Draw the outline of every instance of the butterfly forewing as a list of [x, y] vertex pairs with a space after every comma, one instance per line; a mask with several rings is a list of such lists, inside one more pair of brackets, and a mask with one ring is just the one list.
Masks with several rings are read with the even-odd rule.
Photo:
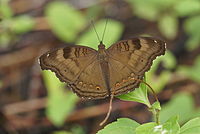
[[40, 57], [40, 65], [42, 69], [50, 70], [56, 73], [57, 77], [63, 82], [72, 83], [78, 78], [80, 74], [95, 58], [97, 54], [97, 51], [91, 48], [82, 46], [66, 46], [68, 47], [58, 49], [51, 51], [48, 52], [44, 54]]

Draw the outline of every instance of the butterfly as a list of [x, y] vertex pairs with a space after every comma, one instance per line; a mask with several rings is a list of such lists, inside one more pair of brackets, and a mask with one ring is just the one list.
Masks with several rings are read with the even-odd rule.
[[164, 41], [150, 37], [140, 37], [127, 40], [123, 40], [116, 43], [112, 45], [107, 49], [101, 40], [97, 50], [89, 47], [76, 45], [72, 45], [46, 52], [39, 59], [41, 68], [44, 70], [49, 70], [53, 71], [60, 80], [60, 81], [68, 83], [68, 85], [79, 97], [87, 99], [100, 99], [108, 97], [112, 95], [117, 96], [131, 91], [138, 87], [141, 81], [139, 81], [136, 79], [142, 80], [144, 76], [145, 72], [149, 70], [152, 64], [154, 59], [158, 56], [165, 54], [166, 47], [166, 43]]

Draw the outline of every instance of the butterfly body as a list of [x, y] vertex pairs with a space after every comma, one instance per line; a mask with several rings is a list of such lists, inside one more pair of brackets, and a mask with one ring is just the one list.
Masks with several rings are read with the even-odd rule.
[[108, 59], [109, 57], [107, 54], [107, 49], [106, 51], [105, 46], [101, 41], [99, 46], [98, 44], [98, 58], [97, 58], [99, 62], [100, 68], [102, 74], [102, 78], [105, 80], [103, 80], [109, 96], [110, 94], [111, 96], [110, 88], [111, 90], [110, 83], [110, 74], [109, 76], [110, 72], [109, 63]]
[[117, 96], [131, 91], [138, 87], [140, 82], [134, 79], [142, 79], [145, 72], [149, 70], [151, 66], [153, 61], [156, 57], [165, 53], [165, 42], [160, 40], [148, 37], [142, 37], [138, 38], [134, 38], [129, 40], [124, 40], [119, 42], [111, 45], [107, 50], [102, 42], [98, 45], [98, 49], [97, 51], [91, 48], [84, 46], [79, 46], [75, 45], [50, 51], [44, 54], [40, 58], [40, 64], [42, 69], [49, 69], [56, 73], [57, 77], [62, 81], [68, 83], [68, 85], [76, 94], [82, 98], [91, 99], [99, 99], [107, 97], [111, 95]]

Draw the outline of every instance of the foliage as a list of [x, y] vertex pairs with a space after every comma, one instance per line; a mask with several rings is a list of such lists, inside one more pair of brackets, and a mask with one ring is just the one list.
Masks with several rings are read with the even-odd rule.
[[[144, 83], [141, 83], [139, 87], [140, 88], [138, 88], [133, 91], [129, 93], [118, 96], [119, 99], [129, 101], [133, 101], [145, 104], [154, 115], [155, 119], [155, 122], [159, 123], [159, 112], [161, 109], [160, 104], [157, 100], [155, 103], [151, 104], [150, 103], [147, 96], [147, 85]], [[144, 81], [145, 82], [145, 78]]]
[[29, 31], [34, 27], [35, 23], [31, 17], [27, 15], [24, 15], [13, 17], [13, 13], [11, 8], [10, 8], [8, 4], [9, 0], [1, 0], [0, 8], [0, 12], [2, 16], [2, 21], [0, 21], [0, 33], [1, 31], [0, 38], [0, 44], [4, 47], [8, 45], [10, 43], [17, 38], [18, 35], [25, 33]]
[[192, 134], [199, 133], [200, 131], [200, 118], [198, 117], [199, 118], [195, 118], [189, 121], [185, 124], [182, 126], [181, 131], [180, 133], [183, 134]]
[[179, 122], [182, 123], [183, 123], [188, 120], [192, 118], [200, 116], [200, 107], [199, 109], [195, 109], [195, 106], [194, 101], [191, 95], [185, 93], [182, 93], [174, 95], [172, 99], [167, 103], [162, 106], [162, 111], [160, 113], [160, 118], [161, 122], [165, 122], [168, 118], [174, 115], [178, 115], [180, 117]]
[[152, 122], [143, 124], [136, 128], [136, 134], [160, 134], [164, 133], [173, 134], [178, 134], [180, 131], [180, 127], [177, 121], [179, 119], [177, 118], [179, 117], [175, 116], [171, 118], [163, 124], [161, 125], [157, 125], [156, 123]]
[[71, 6], [66, 3], [60, 2], [53, 2], [49, 4], [46, 9], [46, 14], [48, 22], [51, 27], [51, 29], [58, 37], [64, 41], [69, 42], [74, 42], [79, 32], [83, 30], [86, 25], [86, 20], [82, 14]]
[[200, 74], [199, 76], [200, 72], [200, 56], [198, 56], [195, 60], [194, 64], [191, 68], [191, 66], [188, 66], [182, 65], [178, 67], [177, 72], [178, 74], [183, 75], [197, 82], [200, 82]]
[[98, 132], [97, 134], [123, 134], [121, 133], [126, 134], [133, 134], [135, 133], [135, 129], [139, 126], [139, 124], [133, 120], [126, 118], [121, 118], [117, 119], [117, 121], [112, 123], [108, 125], [103, 129]]
[[184, 28], [187, 34], [190, 35], [189, 40], [187, 42], [187, 47], [189, 50], [193, 50], [199, 46], [200, 42], [200, 32], [197, 27], [200, 27], [200, 15], [196, 16], [191, 17], [185, 21], [184, 26]]
[[85, 133], [82, 127], [78, 125], [74, 124], [70, 130], [71, 131], [66, 131], [62, 130], [60, 131], [55, 131], [51, 134], [85, 134]]
[[141, 83], [139, 87], [140, 88], [137, 88], [133, 91], [129, 93], [122, 95], [118, 96], [119, 99], [127, 101], [133, 101], [145, 104], [147, 107], [151, 107], [151, 105], [148, 99], [147, 92], [147, 88], [145, 84], [143, 83]]
[[44, 78], [46, 87], [47, 87], [48, 93], [48, 101], [46, 113], [49, 120], [57, 126], [61, 126], [73, 110], [77, 101], [78, 101], [78, 97], [73, 93], [70, 91], [65, 91], [64, 84], [60, 82], [52, 72], [47, 71], [43, 71]]
[[[121, 37], [123, 30], [123, 26], [120, 22], [110, 19], [109, 18], [107, 25], [104, 37], [103, 43], [108, 47], [117, 41]], [[94, 27], [91, 26], [89, 30], [87, 31], [78, 39], [77, 44], [83, 45], [91, 47], [95, 49], [97, 49], [97, 47], [99, 43], [97, 36], [94, 30]], [[101, 20], [95, 23], [95, 27], [97, 31], [98, 35], [101, 41], [103, 35], [103, 31], [105, 27], [106, 21], [107, 20]], [[109, 38], [107, 38], [107, 33], [111, 33], [113, 34], [109, 34]]]
[[195, 118], [185, 123], [181, 128], [178, 122], [178, 116], [172, 116], [172, 117], [162, 124], [158, 124], [154, 122], [151, 122], [139, 125], [136, 121], [126, 118], [121, 118], [116, 121], [109, 124], [101, 130], [99, 130], [97, 134], [106, 134], [113, 133], [117, 134], [119, 133], [128, 134], [132, 133], [130, 134], [193, 134], [200, 133], [200, 127], [199, 122], [200, 124], [200, 118]]
[[186, 18], [184, 21], [184, 27], [183, 27], [188, 35], [189, 35], [189, 39], [186, 44], [189, 50], [193, 50], [199, 46], [200, 42], [200, 33], [197, 27], [199, 27], [200, 23], [199, 15], [200, 11], [200, 1], [198, 0], [177, 0], [179, 1], [173, 0], [126, 0], [131, 4], [133, 11], [133, 13], [141, 18], [143, 18], [150, 21], [154, 21], [158, 22], [158, 27], [163, 35], [167, 38], [169, 39], [173, 39], [177, 36], [179, 22], [179, 18]]
[[[165, 55], [163, 56], [158, 57], [153, 63], [152, 68], [151, 66], [150, 72], [149, 70], [146, 74], [146, 79], [147, 83], [149, 83], [155, 91], [155, 92], [159, 93], [158, 92], [162, 91], [162, 90], [172, 77], [171, 69], [175, 68], [175, 67], [177, 63], [176, 64], [176, 59], [173, 54], [169, 51], [166, 51]], [[158, 68], [161, 63], [165, 69], [165, 70], [162, 71], [159, 75], [155, 75]]]
[[140, 125], [136, 122], [133, 120], [126, 118], [121, 118], [114, 122], [108, 125], [98, 132], [97, 134], [108, 134], [112, 133], [119, 134], [141, 134], [195, 134], [200, 133], [200, 118], [195, 118], [191, 120], [186, 123], [181, 127], [180, 126], [178, 123], [178, 117], [176, 116], [174, 116], [172, 117], [164, 123], [159, 125], [154, 122], [147, 123]]

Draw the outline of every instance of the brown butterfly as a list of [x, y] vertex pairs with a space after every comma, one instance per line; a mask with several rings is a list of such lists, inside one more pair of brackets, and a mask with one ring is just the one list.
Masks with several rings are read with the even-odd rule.
[[62, 82], [66, 82], [71, 89], [79, 96], [82, 98], [91, 99], [99, 99], [104, 98], [110, 96], [117, 96], [131, 91], [138, 87], [141, 82], [135, 79], [142, 80], [145, 72], [149, 70], [151, 66], [153, 61], [157, 56], [164, 55], [166, 47], [166, 43], [160, 40], [149, 37], [140, 37], [121, 41], [112, 45], [106, 50], [104, 43], [103, 45], [102, 40], [98, 46], [98, 50], [93, 49], [89, 47], [76, 45], [68, 46], [51, 51], [44, 54], [40, 57], [40, 64], [42, 69], [48, 69], [56, 73], [56, 75]]

